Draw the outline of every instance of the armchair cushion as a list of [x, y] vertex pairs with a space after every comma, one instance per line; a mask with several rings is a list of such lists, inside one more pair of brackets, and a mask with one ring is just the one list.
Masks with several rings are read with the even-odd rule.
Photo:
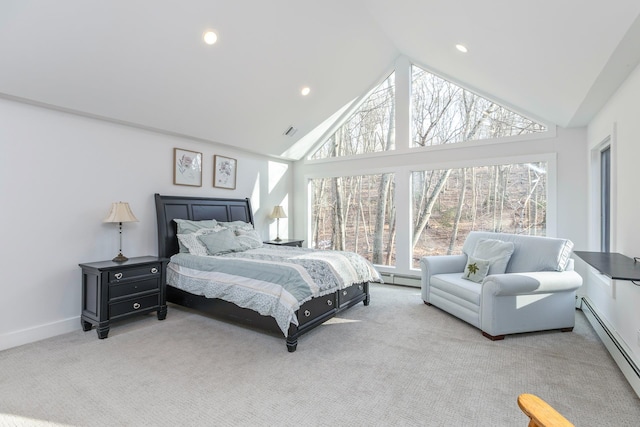
[[479, 239], [474, 248], [473, 257], [488, 260], [490, 263], [488, 274], [504, 274], [515, 247], [513, 242], [508, 242], [495, 239]]

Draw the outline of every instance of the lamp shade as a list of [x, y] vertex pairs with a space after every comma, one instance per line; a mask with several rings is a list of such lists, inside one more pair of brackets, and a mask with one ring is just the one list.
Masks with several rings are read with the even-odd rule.
[[138, 220], [132, 212], [127, 202], [119, 202], [115, 203], [112, 203], [110, 211], [108, 215], [104, 220], [104, 222], [112, 223], [131, 222], [138, 222]]
[[282, 206], [275, 206], [271, 215], [272, 218], [287, 218], [287, 216]]

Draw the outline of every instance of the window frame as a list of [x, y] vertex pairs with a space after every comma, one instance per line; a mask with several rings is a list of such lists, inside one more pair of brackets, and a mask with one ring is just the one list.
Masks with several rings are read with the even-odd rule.
[[[381, 79], [371, 86], [367, 92], [356, 99], [351, 104], [322, 134], [300, 161], [306, 165], [353, 161], [357, 159], [374, 159], [383, 157], [412, 155], [416, 153], [455, 150], [466, 148], [489, 146], [517, 142], [524, 142], [557, 137], [557, 129], [556, 125], [531, 114], [525, 113], [508, 103], [455, 79], [444, 75], [423, 64], [413, 61], [404, 56], [398, 58], [393, 67], [386, 71]], [[464, 141], [453, 144], [449, 144], [421, 147], [411, 147], [411, 70], [414, 65], [477, 95], [493, 101], [501, 106], [521, 115], [544, 125], [547, 130], [543, 132], [487, 139]], [[310, 156], [320, 148], [334, 132], [348, 120], [376, 88], [381, 84], [395, 72], [395, 150], [321, 159], [311, 159]]]
[[608, 144], [600, 150], [600, 180], [599, 178], [600, 199], [599, 203], [600, 207], [600, 252], [611, 252], [611, 145]]

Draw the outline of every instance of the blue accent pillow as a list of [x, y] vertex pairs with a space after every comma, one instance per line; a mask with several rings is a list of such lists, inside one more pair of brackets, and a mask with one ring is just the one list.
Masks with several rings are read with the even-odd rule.
[[224, 228], [219, 231], [205, 234], [198, 236], [198, 238], [206, 248], [209, 255], [218, 255], [232, 252], [236, 252], [244, 250], [241, 244], [237, 240], [234, 232], [228, 229]]

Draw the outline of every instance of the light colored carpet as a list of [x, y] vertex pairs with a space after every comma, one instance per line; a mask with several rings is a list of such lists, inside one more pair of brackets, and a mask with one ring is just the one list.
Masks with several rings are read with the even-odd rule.
[[577, 426], [637, 426], [640, 419], [640, 402], [581, 313], [576, 311], [576, 327], [573, 333], [548, 332], [508, 336], [504, 341], [490, 342], [476, 329], [435, 308], [423, 304], [418, 289], [373, 284], [371, 306], [358, 305], [300, 339], [297, 352], [288, 354], [283, 338], [223, 322], [171, 305], [166, 321], [158, 321], [153, 314], [113, 324], [108, 340], [98, 340], [95, 332], [76, 332], [0, 352], [0, 425], [153, 426], [489, 426], [526, 426], [528, 421], [515, 402], [520, 393], [533, 393], [546, 400]]

